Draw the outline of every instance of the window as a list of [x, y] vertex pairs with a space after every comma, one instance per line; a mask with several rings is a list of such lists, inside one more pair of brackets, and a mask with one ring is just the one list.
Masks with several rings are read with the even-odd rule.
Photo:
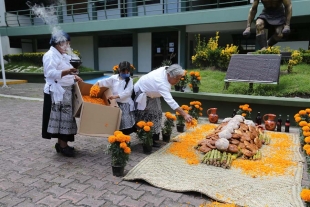
[[[145, 5], [154, 4], [159, 4], [160, 2], [160, 0], [144, 0], [145, 1]], [[137, 5], [139, 6], [144, 5], [143, 2], [143, 0], [138, 0], [137, 1]]]
[[132, 35], [130, 34], [126, 34], [122, 35], [110, 35], [100, 36], [99, 39], [99, 47], [129, 47], [133, 45], [132, 40]]
[[11, 48], [21, 48], [21, 38], [13, 37], [9, 37], [10, 47]]
[[96, 3], [97, 9], [98, 10], [104, 10], [105, 6], [106, 3], [106, 9], [113, 9], [118, 8], [118, 0], [102, 0], [104, 1], [100, 1]]
[[45, 38], [41, 39], [37, 39], [37, 49], [49, 49], [50, 47], [50, 43], [49, 45], [50, 38]]
[[[87, 0], [67, 0], [67, 15], [70, 15], [71, 13], [77, 15], [75, 14], [80, 14], [87, 13]], [[75, 5], [72, 5], [73, 4]]]

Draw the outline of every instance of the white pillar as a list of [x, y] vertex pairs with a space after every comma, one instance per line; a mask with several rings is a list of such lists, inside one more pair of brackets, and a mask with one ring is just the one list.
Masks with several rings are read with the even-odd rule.
[[3, 86], [1, 87], [8, 87], [6, 83], [5, 70], [4, 66], [4, 62], [2, 48], [2, 42], [1, 40], [2, 38], [0, 33], [0, 57], [2, 72]]
[[0, 27], [2, 26], [6, 26], [5, 17], [6, 7], [5, 9], [5, 4], [4, 0], [0, 0]]

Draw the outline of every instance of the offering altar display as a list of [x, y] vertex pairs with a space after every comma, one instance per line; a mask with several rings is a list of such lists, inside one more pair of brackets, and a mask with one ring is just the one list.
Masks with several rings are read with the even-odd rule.
[[304, 206], [300, 197], [303, 166], [304, 160], [300, 153], [300, 143], [298, 134], [267, 131], [257, 126], [251, 121], [246, 120], [242, 117], [237, 115], [233, 118], [224, 119], [221, 124], [198, 124], [198, 126], [187, 131], [172, 139], [174, 140], [158, 151], [148, 156], [139, 163], [131, 170], [127, 174], [123, 179], [128, 181], [139, 179], [144, 180], [154, 186], [168, 190], [178, 192], [187, 192], [192, 191], [199, 192], [217, 201], [234, 204], [238, 206], [259, 207], [263, 207], [270, 206], [274, 207], [295, 206]]

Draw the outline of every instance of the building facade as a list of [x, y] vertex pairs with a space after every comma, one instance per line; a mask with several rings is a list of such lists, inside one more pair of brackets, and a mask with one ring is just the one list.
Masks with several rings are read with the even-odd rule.
[[[250, 38], [245, 38], [241, 35], [246, 26], [246, 20], [252, 3], [247, 0], [122, 0], [63, 0], [51, 6], [49, 0], [32, 0], [33, 5], [37, 3], [53, 9], [51, 17], [58, 27], [70, 34], [71, 38], [71, 47], [81, 53], [83, 65], [101, 71], [111, 71], [113, 66], [124, 60], [133, 63], [139, 73], [146, 73], [160, 66], [163, 60], [170, 59], [174, 63], [179, 63], [185, 68], [192, 68], [191, 57], [194, 53], [195, 43], [195, 35], [200, 34], [207, 39], [214, 37], [217, 30], [220, 35], [219, 44], [223, 46], [232, 43], [241, 47], [243, 53], [255, 50], [255, 24], [252, 23], [252, 34]], [[0, 32], [4, 54], [12, 54], [24, 52], [40, 52], [48, 50], [51, 33], [51, 26], [56, 26], [47, 19], [38, 18], [24, 1], [16, 0], [0, 0]], [[284, 47], [309, 49], [310, 31], [309, 25], [310, 21], [310, 0], [292, 0], [293, 8], [293, 16], [291, 22], [291, 34], [276, 45]], [[260, 3], [257, 16], [263, 8]]]

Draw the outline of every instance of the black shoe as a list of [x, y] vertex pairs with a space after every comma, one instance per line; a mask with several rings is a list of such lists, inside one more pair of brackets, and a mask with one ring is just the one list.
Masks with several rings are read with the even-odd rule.
[[153, 145], [151, 146], [158, 148], [161, 146], [160, 144], [154, 141], [153, 140]]
[[73, 157], [75, 154], [73, 149], [72, 151], [72, 148], [68, 146], [64, 148], [60, 147], [59, 146], [60, 152], [60, 153], [64, 155], [65, 156], [69, 157]]
[[[60, 153], [60, 145], [61, 144], [57, 143], [55, 145], [56, 152], [59, 153]], [[68, 146], [70, 148], [74, 151], [74, 147]]]

